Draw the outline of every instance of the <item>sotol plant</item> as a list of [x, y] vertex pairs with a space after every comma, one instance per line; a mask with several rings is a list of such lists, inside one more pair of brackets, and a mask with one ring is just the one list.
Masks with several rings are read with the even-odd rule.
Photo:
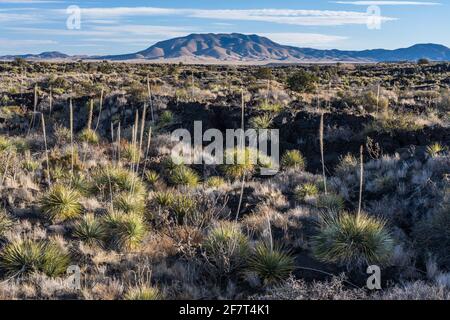
[[70, 258], [68, 254], [63, 251], [59, 246], [51, 242], [43, 241], [20, 240], [6, 245], [1, 254], [0, 259], [0, 266], [9, 276], [18, 275], [25, 275], [34, 272], [42, 272], [48, 276], [55, 277], [65, 273], [70, 262]]
[[250, 270], [256, 273], [265, 285], [273, 285], [281, 282], [287, 279], [292, 271], [294, 270], [294, 260], [291, 255], [281, 250], [281, 248], [271, 246], [271, 244], [263, 243], [257, 246], [249, 262]]
[[345, 213], [345, 212], [336, 216], [332, 215], [324, 218], [319, 234], [313, 240], [313, 250], [316, 257], [322, 261], [338, 263], [350, 267], [374, 263], [381, 264], [387, 262], [393, 249], [393, 240], [385, 227], [384, 221], [371, 217], [364, 213], [358, 214]]
[[78, 239], [89, 245], [101, 245], [103, 241], [106, 237], [106, 231], [104, 226], [101, 221], [92, 214], [88, 214], [83, 217], [83, 219], [79, 221], [75, 224], [74, 229], [73, 236]]
[[207, 259], [217, 270], [218, 274], [229, 274], [245, 266], [250, 250], [248, 238], [244, 235], [237, 224], [232, 222], [222, 222], [211, 230], [203, 245]]
[[114, 248], [121, 250], [132, 250], [137, 248], [144, 238], [146, 231], [145, 224], [141, 215], [133, 214], [135, 213], [129, 214], [117, 211], [108, 213], [103, 222], [106, 229], [108, 243]]
[[304, 170], [305, 168], [306, 162], [303, 156], [299, 150], [291, 150], [286, 152], [283, 156], [281, 160], [281, 164], [283, 168], [293, 168], [299, 170]]
[[62, 185], [57, 185], [53, 187], [42, 197], [40, 202], [42, 211], [47, 215], [53, 220], [58, 221], [63, 221], [75, 218], [79, 216], [82, 212], [82, 207], [80, 203], [80, 194], [76, 191], [72, 189]]

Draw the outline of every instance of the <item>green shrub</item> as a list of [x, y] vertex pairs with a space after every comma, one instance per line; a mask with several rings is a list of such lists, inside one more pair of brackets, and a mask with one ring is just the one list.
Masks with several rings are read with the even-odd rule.
[[432, 158], [437, 156], [444, 152], [446, 149], [444, 146], [439, 143], [434, 143], [428, 146], [427, 145], [426, 151], [428, 155], [428, 156]]
[[265, 285], [274, 285], [286, 280], [294, 269], [294, 260], [291, 255], [283, 251], [279, 248], [264, 243], [258, 245], [255, 249], [255, 251], [249, 261], [249, 266], [250, 270], [256, 273]]
[[305, 168], [305, 160], [303, 156], [299, 150], [291, 150], [286, 152], [283, 156], [281, 160], [281, 165], [285, 168], [294, 168], [298, 170], [304, 170]]
[[120, 167], [107, 166], [107, 167], [101, 169], [93, 175], [94, 187], [94, 191], [103, 193], [105, 195], [109, 195], [110, 191], [114, 194], [124, 192], [128, 192], [140, 196], [144, 196], [146, 192], [145, 186], [140, 179], [136, 174], [130, 171]]
[[330, 193], [326, 194], [320, 194], [317, 200], [317, 207], [320, 208], [327, 209], [333, 211], [338, 212], [344, 209], [345, 205], [344, 199], [339, 195], [337, 195], [333, 193]]
[[319, 234], [313, 238], [313, 251], [316, 257], [322, 261], [337, 263], [349, 266], [361, 266], [364, 264], [383, 264], [387, 262], [393, 250], [393, 240], [385, 227], [385, 222], [369, 216], [363, 213], [359, 215], [346, 213], [343, 213], [336, 216], [329, 216], [324, 219]]
[[272, 123], [272, 118], [270, 115], [264, 114], [266, 115], [257, 116], [250, 119], [249, 123], [251, 128], [256, 129], [269, 129]]
[[126, 142], [122, 143], [121, 144], [121, 158], [131, 163], [137, 163], [140, 161], [141, 157], [141, 152], [139, 148], [137, 145]]
[[55, 277], [65, 273], [70, 263], [70, 258], [68, 254], [63, 251], [60, 247], [53, 243], [41, 241], [21, 240], [6, 245], [2, 251], [0, 257], [0, 267], [5, 271], [8, 276], [26, 275], [35, 272], [41, 272], [51, 277]]
[[152, 185], [154, 185], [159, 181], [160, 177], [158, 173], [152, 170], [148, 170], [145, 172], [145, 176], [148, 182]]
[[241, 231], [238, 224], [231, 222], [222, 222], [210, 231], [203, 245], [207, 259], [216, 268], [219, 275], [225, 274], [229, 274], [236, 271], [245, 266], [250, 249], [248, 239]]
[[107, 240], [110, 246], [116, 249], [123, 250], [134, 250], [139, 246], [145, 236], [146, 230], [142, 216], [133, 213], [129, 214], [117, 211], [110, 212], [105, 218], [103, 222], [106, 230]]
[[287, 80], [287, 84], [290, 90], [298, 92], [311, 92], [315, 89], [318, 78], [314, 75], [307, 72], [303, 70], [301, 70], [291, 75]]
[[125, 213], [130, 213], [143, 214], [145, 210], [145, 198], [126, 192], [124, 192], [115, 197], [114, 196], [113, 204], [114, 208]]
[[76, 191], [70, 188], [66, 187], [62, 185], [54, 185], [40, 200], [42, 212], [47, 215], [53, 220], [58, 221], [63, 221], [75, 218], [79, 216], [82, 212], [82, 207], [80, 203], [80, 194]]
[[305, 183], [305, 184], [297, 186], [294, 191], [294, 195], [296, 200], [299, 201], [303, 201], [308, 197], [314, 197], [318, 195], [319, 194], [319, 190], [317, 186], [315, 184], [311, 183]]
[[[240, 148], [236, 148], [232, 149], [225, 150], [225, 155], [224, 164], [219, 167], [225, 175], [229, 178], [233, 179], [237, 179], [242, 178], [243, 175], [247, 176], [253, 174], [256, 168], [257, 160], [257, 151], [249, 148], [242, 149]], [[231, 158], [233, 163], [228, 164], [226, 159]]]
[[226, 184], [225, 180], [222, 178], [217, 176], [213, 176], [213, 177], [208, 178], [205, 183], [207, 187], [212, 188], [218, 188]]
[[125, 300], [162, 300], [162, 295], [159, 289], [155, 287], [147, 286], [137, 286], [139, 287], [134, 287], [128, 290], [125, 295]]
[[262, 102], [259, 106], [258, 108], [259, 110], [274, 113], [280, 113], [283, 109], [283, 105], [278, 103], [272, 103]]
[[170, 182], [174, 185], [179, 186], [177, 185], [185, 186], [194, 187], [198, 185], [200, 179], [198, 175], [195, 171], [188, 167], [184, 166], [178, 166], [172, 170], [170, 174]]
[[450, 206], [448, 205], [440, 211], [431, 216], [431, 218], [423, 220], [416, 225], [413, 230], [413, 237], [425, 261], [428, 257], [431, 253], [436, 258], [438, 263], [445, 267], [450, 266], [450, 257], [449, 253], [450, 243]]
[[2, 153], [10, 150], [13, 149], [14, 146], [12, 142], [7, 137], [0, 135], [0, 154]]
[[106, 231], [103, 224], [101, 220], [97, 219], [93, 214], [88, 214], [83, 217], [83, 219], [79, 221], [75, 224], [74, 229], [73, 236], [78, 239], [89, 245], [101, 245], [103, 241], [106, 237]]
[[159, 119], [159, 121], [158, 125], [161, 127], [162, 127], [166, 126], [170, 124], [174, 121], [174, 117], [171, 111], [165, 110], [161, 115]]
[[163, 191], [161, 192], [157, 192], [153, 194], [153, 201], [158, 205], [164, 208], [167, 207], [168, 207], [173, 203], [174, 199], [174, 197], [173, 192], [167, 191]]
[[4, 233], [4, 232], [10, 228], [13, 224], [12, 220], [10, 218], [6, 212], [5, 210], [1, 210], [0, 208], [0, 238]]
[[197, 208], [197, 201], [192, 196], [188, 195], [180, 194], [176, 194], [173, 198], [170, 204], [170, 211], [174, 214], [176, 219], [179, 223], [183, 223], [184, 219], [189, 216], [193, 214]]
[[79, 135], [79, 137], [80, 141], [92, 144], [96, 144], [100, 141], [99, 137], [95, 131], [91, 129], [84, 129]]

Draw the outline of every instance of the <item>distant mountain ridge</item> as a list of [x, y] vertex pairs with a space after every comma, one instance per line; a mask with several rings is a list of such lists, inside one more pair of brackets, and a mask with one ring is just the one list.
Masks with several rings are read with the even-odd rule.
[[[424, 58], [434, 61], [450, 61], [450, 49], [442, 45], [434, 44], [417, 44], [407, 48], [392, 50], [379, 49], [358, 51], [326, 50], [293, 47], [279, 44], [267, 38], [256, 35], [247, 35], [235, 33], [229, 34], [210, 34], [192, 34], [187, 36], [161, 41], [142, 51], [121, 55], [81, 57], [90, 60], [101, 60], [124, 61], [132, 60], [202, 62], [268, 62], [292, 63], [311, 62], [383, 62], [414, 61]], [[7, 56], [0, 58], [4, 60], [10, 60], [16, 57], [38, 60], [67, 59], [80, 59], [80, 56], [73, 57], [57, 52], [47, 52], [37, 55]]]

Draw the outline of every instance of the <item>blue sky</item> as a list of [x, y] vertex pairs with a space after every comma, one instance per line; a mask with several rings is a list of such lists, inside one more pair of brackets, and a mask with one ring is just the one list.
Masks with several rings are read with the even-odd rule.
[[[394, 1], [340, 1], [318, 0], [275, 1], [263, 0], [231, 0], [225, 1], [203, 0], [128, 0], [90, 1], [24, 0], [0, 0], [0, 54], [39, 53], [45, 51], [59, 51], [70, 54], [113, 54], [137, 52], [159, 41], [192, 33], [228, 33], [233, 32], [264, 35], [279, 43], [304, 47], [345, 49], [352, 50], [379, 48], [391, 49], [409, 46], [418, 43], [438, 43], [450, 47], [450, 0]], [[67, 13], [67, 7], [76, 5], [80, 8], [80, 29], [77, 28], [77, 8]]]

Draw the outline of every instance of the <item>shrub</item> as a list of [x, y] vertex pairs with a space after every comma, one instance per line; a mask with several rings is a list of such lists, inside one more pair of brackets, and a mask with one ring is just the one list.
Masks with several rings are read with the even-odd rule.
[[257, 116], [250, 119], [249, 123], [251, 128], [256, 129], [269, 129], [272, 123], [272, 118], [271, 116], [266, 114], [266, 115]]
[[448, 204], [445, 208], [431, 216], [429, 219], [425, 219], [416, 225], [413, 231], [413, 238], [415, 239], [419, 249], [425, 259], [429, 253], [436, 257], [438, 263], [448, 267], [450, 264], [450, 258], [448, 249], [450, 248], [450, 207]]
[[148, 170], [145, 172], [145, 176], [147, 180], [151, 185], [155, 185], [158, 181], [160, 178], [159, 174], [156, 172], [152, 170]]
[[140, 161], [141, 157], [141, 152], [139, 148], [139, 146], [127, 142], [123, 142], [122, 144], [121, 142], [121, 157], [127, 161], [131, 163], [137, 163]]
[[341, 158], [339, 163], [336, 167], [335, 170], [337, 175], [345, 176], [352, 172], [357, 168], [358, 164], [358, 159], [350, 153]]
[[80, 194], [76, 191], [70, 188], [66, 187], [62, 185], [56, 185], [49, 190], [42, 198], [40, 202], [41, 204], [42, 211], [47, 215], [53, 220], [59, 221], [63, 221], [75, 218], [79, 216], [82, 212], [82, 207], [80, 203]]
[[0, 236], [2, 236], [4, 232], [10, 228], [13, 224], [12, 220], [10, 219], [5, 210], [1, 210], [0, 208]]
[[153, 194], [153, 201], [158, 205], [162, 207], [168, 207], [172, 204], [174, 200], [174, 196], [172, 192], [168, 191], [165, 191], [161, 192], [157, 192]]
[[97, 144], [99, 141], [99, 137], [95, 131], [91, 129], [84, 129], [79, 135], [79, 137], [80, 141], [92, 144]]
[[134, 173], [123, 168], [119, 167], [108, 166], [99, 170], [93, 177], [94, 183], [94, 190], [98, 192], [109, 195], [110, 190], [113, 194], [123, 192], [128, 192], [137, 195], [145, 195], [146, 190], [144, 185], [138, 176]]
[[319, 234], [313, 238], [313, 251], [316, 257], [323, 261], [337, 263], [345, 265], [349, 267], [375, 263], [382, 264], [387, 262], [393, 250], [393, 241], [389, 233], [385, 228], [385, 222], [369, 216], [363, 213], [359, 215], [346, 213], [343, 213], [336, 216], [329, 216], [324, 219]]
[[179, 223], [183, 223], [184, 219], [188, 216], [194, 213], [197, 208], [197, 202], [192, 196], [180, 194], [176, 194], [173, 198], [170, 204], [170, 209]]
[[333, 193], [330, 193], [326, 194], [320, 194], [317, 200], [317, 207], [320, 208], [327, 209], [333, 211], [338, 212], [344, 209], [345, 205], [344, 200], [340, 195], [337, 195]]
[[300, 151], [296, 150], [291, 150], [286, 152], [283, 156], [281, 160], [281, 165], [285, 168], [294, 168], [298, 170], [304, 170], [305, 168], [305, 160], [303, 156]]
[[305, 184], [297, 186], [294, 191], [294, 195], [296, 200], [300, 201], [304, 201], [306, 197], [314, 197], [318, 195], [319, 194], [319, 190], [317, 186], [315, 184], [311, 183], [305, 183]]
[[146, 230], [142, 216], [133, 213], [129, 214], [117, 211], [113, 211], [106, 216], [103, 222], [106, 230], [107, 240], [111, 247], [121, 250], [132, 250], [138, 247], [144, 238]]
[[13, 143], [6, 137], [0, 135], [0, 153], [5, 152], [12, 149], [13, 147]]
[[145, 210], [145, 200], [144, 198], [127, 192], [123, 192], [114, 198], [113, 203], [114, 208], [125, 213], [130, 213], [143, 214]]
[[282, 111], [283, 109], [283, 105], [278, 103], [270, 103], [264, 102], [260, 104], [258, 109], [262, 111], [264, 111], [274, 113], [278, 113]]
[[435, 157], [439, 155], [447, 149], [439, 143], [435, 143], [428, 146], [427, 145], [426, 151], [429, 157]]
[[126, 294], [125, 295], [125, 300], [162, 300], [162, 296], [159, 289], [155, 287], [147, 286], [137, 286], [139, 287], [134, 287], [128, 290]]
[[218, 188], [226, 184], [225, 180], [223, 178], [216, 176], [215, 176], [208, 178], [206, 181], [206, 186], [212, 188]]
[[[255, 165], [257, 161], [257, 151], [249, 148], [242, 149], [240, 148], [235, 148], [233, 149], [229, 149], [225, 151], [225, 155], [224, 164], [220, 166], [220, 168], [224, 174], [228, 177], [232, 179], [238, 179], [245, 175], [245, 176], [250, 175], [255, 171]], [[229, 158], [232, 159], [233, 163], [229, 164], [225, 161]]]
[[37, 242], [29, 240], [20, 240], [6, 245], [1, 254], [0, 259], [0, 266], [9, 276], [18, 275], [26, 275], [35, 272], [42, 272], [51, 277], [55, 277], [64, 273], [65, 273], [70, 262], [70, 258], [68, 254], [63, 251], [60, 247], [53, 243], [41, 241], [42, 242]]
[[92, 214], [88, 214], [83, 217], [83, 219], [75, 224], [74, 229], [73, 236], [78, 239], [89, 245], [100, 245], [106, 236], [106, 231], [101, 221]]
[[188, 167], [184, 166], [176, 166], [178, 167], [174, 168], [170, 174], [170, 182], [174, 185], [179, 185], [193, 187], [197, 186], [199, 181], [199, 177], [197, 173], [192, 169]]
[[242, 233], [238, 225], [232, 222], [221, 222], [220, 224], [211, 230], [203, 245], [207, 259], [217, 270], [218, 274], [229, 274], [241, 268], [245, 265], [249, 252], [249, 245], [247, 237]]
[[167, 110], [161, 114], [161, 115], [159, 119], [159, 126], [162, 127], [166, 126], [172, 123], [174, 119], [173, 113]]
[[287, 80], [287, 84], [289, 88], [293, 91], [300, 92], [311, 92], [315, 89], [315, 85], [318, 80], [317, 77], [303, 70], [301, 70], [290, 76]]
[[281, 282], [287, 279], [292, 271], [294, 270], [294, 260], [291, 255], [283, 251], [279, 248], [263, 243], [265, 244], [259, 244], [255, 249], [255, 251], [249, 261], [250, 270], [256, 273], [265, 285], [273, 285]]

